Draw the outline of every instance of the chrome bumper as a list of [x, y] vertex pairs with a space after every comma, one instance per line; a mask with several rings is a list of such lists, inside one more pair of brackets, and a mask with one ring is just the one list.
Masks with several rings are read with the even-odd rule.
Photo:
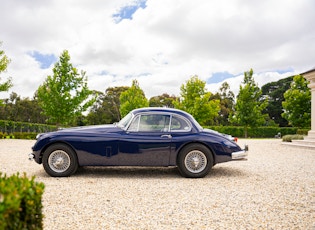
[[247, 160], [246, 158], [248, 155], [248, 151], [247, 153], [248, 149], [248, 147], [246, 144], [244, 150], [239, 151], [237, 152], [233, 152], [232, 155], [232, 160]]

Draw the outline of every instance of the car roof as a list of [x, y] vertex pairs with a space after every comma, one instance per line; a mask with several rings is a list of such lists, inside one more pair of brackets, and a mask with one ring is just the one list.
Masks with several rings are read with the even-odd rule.
[[135, 109], [131, 112], [135, 114], [145, 112], [169, 112], [179, 114], [186, 116], [191, 116], [191, 115], [184, 111], [178, 109], [163, 107], [143, 107], [145, 108], [141, 108]]

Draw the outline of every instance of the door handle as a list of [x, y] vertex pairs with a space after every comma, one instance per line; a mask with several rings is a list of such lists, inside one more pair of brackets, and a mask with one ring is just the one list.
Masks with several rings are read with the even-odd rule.
[[171, 135], [167, 134], [163, 135], [161, 135], [161, 138], [167, 138], [171, 139], [173, 137]]

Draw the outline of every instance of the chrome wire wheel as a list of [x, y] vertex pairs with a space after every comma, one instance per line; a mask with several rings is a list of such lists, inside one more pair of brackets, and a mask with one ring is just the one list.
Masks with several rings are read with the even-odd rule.
[[48, 159], [48, 164], [52, 171], [53, 170], [54, 172], [61, 173], [67, 171], [71, 164], [71, 160], [70, 157], [67, 152], [66, 152], [62, 150], [54, 150], [50, 155]]
[[184, 163], [187, 170], [192, 173], [199, 173], [203, 171], [207, 166], [207, 156], [201, 151], [197, 150], [193, 150], [189, 152], [188, 152], [186, 156], [185, 155]]

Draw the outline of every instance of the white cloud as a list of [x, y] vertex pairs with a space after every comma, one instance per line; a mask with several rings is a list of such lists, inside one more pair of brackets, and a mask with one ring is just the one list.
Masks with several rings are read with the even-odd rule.
[[[38, 63], [26, 53], [36, 51], [43, 54], [53, 54], [58, 57], [64, 49], [69, 51], [72, 63], [80, 69], [87, 71], [90, 89], [104, 91], [108, 86], [131, 85], [132, 79], [137, 79], [148, 97], [164, 93], [178, 95], [181, 85], [194, 74], [206, 81], [215, 72], [228, 72], [236, 77], [227, 80], [236, 93], [243, 78], [243, 72], [253, 68], [255, 80], [261, 86], [270, 81], [276, 81], [287, 76], [305, 71], [315, 66], [315, 32], [313, 28], [315, 17], [314, 11], [315, 2], [310, 0], [293, 1], [293, 0], [266, 1], [232, 0], [211, 1], [203, 0], [190, 1], [186, 0], [173, 1], [169, 0], [147, 0], [145, 9], [139, 8], [132, 16], [132, 20], [123, 20], [117, 25], [112, 16], [122, 7], [130, 5], [133, 0], [103, 1], [88, 1], [78, 0], [66, 1], [58, 0], [50, 1], [30, 0], [26, 1], [10, 0], [0, 0], [0, 27], [2, 31], [0, 39], [3, 43], [1, 47], [12, 60], [7, 72], [0, 77], [12, 76], [14, 85], [13, 91], [24, 97], [32, 97], [38, 87], [48, 75], [52, 74], [51, 68], [42, 70]], [[216, 92], [222, 83], [207, 85], [210, 91]], [[279, 74], [278, 72], [287, 69], [293, 70], [288, 73]]]

